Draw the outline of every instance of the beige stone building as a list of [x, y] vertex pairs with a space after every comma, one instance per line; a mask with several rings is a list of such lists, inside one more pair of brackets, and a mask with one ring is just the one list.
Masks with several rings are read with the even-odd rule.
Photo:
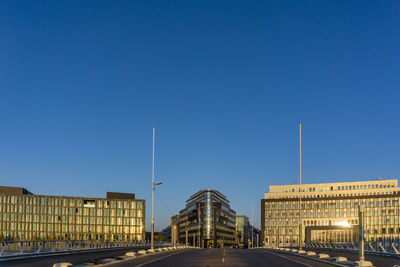
[[59, 239], [68, 240], [110, 240], [125, 241], [144, 240], [145, 232], [145, 200], [136, 199], [134, 194], [107, 192], [107, 198], [77, 197], [34, 195], [24, 188], [14, 187], [8, 187], [0, 186], [0, 240], [8, 239], [13, 240]]
[[302, 231], [302, 242], [350, 243], [358, 241], [358, 206], [362, 204], [365, 208], [365, 237], [367, 241], [379, 241], [385, 239], [399, 240], [400, 236], [400, 210], [399, 206], [400, 196], [400, 189], [397, 184], [397, 179], [383, 180], [336, 183], [307, 184], [299, 185], [273, 185], [269, 186], [269, 192], [265, 193], [265, 199], [261, 199], [261, 224], [263, 240], [266, 245], [285, 245], [298, 244], [300, 211], [301, 209]]

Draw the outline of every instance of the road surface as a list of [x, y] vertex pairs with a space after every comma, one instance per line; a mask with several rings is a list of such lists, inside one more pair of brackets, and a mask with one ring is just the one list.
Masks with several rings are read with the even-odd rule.
[[334, 265], [319, 262], [312, 260], [299, 257], [272, 253], [262, 249], [256, 249], [252, 250], [244, 249], [190, 249], [192, 250], [176, 251], [172, 253], [163, 253], [141, 257], [131, 260], [110, 265], [110, 267], [130, 267], [134, 266], [139, 267], [165, 267], [172, 266], [177, 267], [181, 266], [190, 267], [229, 267], [266, 266], [277, 267], [275, 266], [286, 267], [331, 267]]

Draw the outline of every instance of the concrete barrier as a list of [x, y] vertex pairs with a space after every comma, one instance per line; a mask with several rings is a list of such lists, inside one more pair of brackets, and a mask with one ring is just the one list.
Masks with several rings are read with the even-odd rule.
[[150, 253], [149, 252], [145, 250], [141, 250], [136, 253], [143, 255]]
[[361, 260], [363, 261], [356, 261], [355, 264], [356, 267], [373, 267], [373, 266], [372, 262], [368, 261]]
[[61, 263], [57, 263], [53, 264], [53, 267], [68, 267], [72, 266], [72, 263], [66, 262], [59, 262]]
[[321, 253], [320, 255], [319, 253], [317, 257], [320, 259], [327, 259], [331, 257], [327, 254]]
[[338, 256], [340, 257], [334, 257], [333, 260], [335, 262], [347, 262], [348, 261], [346, 257]]
[[307, 252], [303, 250], [298, 250], [297, 253], [300, 254], [306, 254]]
[[132, 252], [128, 252], [124, 254], [126, 255], [124, 256], [135, 257], [139, 254], [136, 252], [130, 251]]
[[315, 256], [316, 254], [316, 253], [312, 251], [308, 251], [307, 254], [307, 256]]

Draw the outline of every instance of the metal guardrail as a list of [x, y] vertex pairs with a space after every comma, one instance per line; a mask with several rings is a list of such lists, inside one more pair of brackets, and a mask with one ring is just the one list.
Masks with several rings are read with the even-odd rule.
[[[365, 246], [364, 249], [365, 253], [377, 255], [382, 256], [395, 256], [400, 257], [400, 241], [392, 242], [385, 241], [381, 242], [365, 242]], [[304, 248], [312, 248], [337, 251], [351, 251], [358, 252], [359, 248], [357, 243], [316, 243], [306, 242]]]
[[[41, 240], [37, 241], [27, 240], [25, 241], [4, 241], [0, 242], [0, 258], [11, 257], [22, 255], [36, 254], [43, 253], [47, 253], [68, 252], [84, 250], [109, 249], [111, 248], [148, 247], [150, 246], [150, 241], [134, 241], [130, 242], [114, 241], [105, 241], [83, 240]], [[170, 243], [162, 241], [155, 241], [155, 247], [162, 247], [170, 245]]]

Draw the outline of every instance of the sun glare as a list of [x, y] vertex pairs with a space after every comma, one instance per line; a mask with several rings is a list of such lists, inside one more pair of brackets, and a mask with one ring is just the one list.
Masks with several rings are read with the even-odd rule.
[[350, 227], [350, 224], [346, 221], [340, 221], [336, 224], [339, 226]]

